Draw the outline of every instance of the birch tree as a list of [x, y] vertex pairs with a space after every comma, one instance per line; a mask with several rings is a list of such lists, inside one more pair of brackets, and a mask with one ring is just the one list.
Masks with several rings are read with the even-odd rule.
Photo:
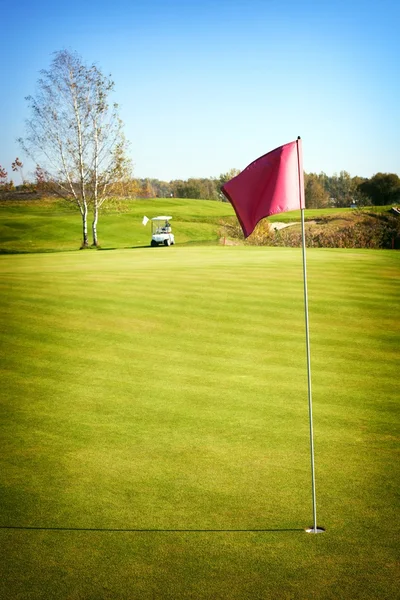
[[88, 217], [91, 211], [93, 216], [92, 223], [93, 246], [98, 246], [97, 226], [101, 207], [112, 194], [114, 186], [131, 176], [131, 163], [126, 154], [127, 143], [123, 133], [123, 124], [119, 116], [118, 105], [110, 102], [110, 96], [114, 89], [114, 83], [109, 76], [105, 76], [96, 65], [86, 66], [77, 54], [63, 50], [55, 53], [49, 70], [43, 70], [38, 81], [36, 95], [26, 97], [30, 111], [30, 117], [26, 122], [26, 137], [19, 140], [24, 150], [35, 161], [47, 188], [74, 205], [80, 213], [82, 222], [82, 248], [89, 246], [88, 231]]

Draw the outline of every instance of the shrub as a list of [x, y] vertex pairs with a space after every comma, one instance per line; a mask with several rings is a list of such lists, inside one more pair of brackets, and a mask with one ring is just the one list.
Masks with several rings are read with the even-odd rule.
[[[336, 225], [334, 220], [323, 219], [317, 224], [306, 224], [306, 247], [345, 248], [400, 248], [400, 219], [397, 215], [358, 212], [355, 219]], [[244, 241], [245, 245], [265, 246], [300, 247], [302, 243], [301, 230], [297, 227], [290, 227], [275, 231], [267, 220], [263, 220], [257, 226], [251, 236]], [[225, 235], [239, 239], [244, 239], [239, 223], [224, 223]]]

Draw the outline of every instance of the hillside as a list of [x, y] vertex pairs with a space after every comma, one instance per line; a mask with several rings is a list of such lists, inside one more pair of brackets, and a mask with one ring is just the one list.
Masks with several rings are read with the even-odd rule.
[[[220, 221], [234, 216], [234, 212], [230, 204], [216, 201], [156, 198], [156, 199], [117, 201], [107, 205], [100, 217], [98, 228], [100, 242], [102, 249], [141, 247], [150, 245], [151, 234], [150, 223], [144, 228], [142, 221], [144, 214], [151, 218], [160, 214], [172, 215], [172, 222], [177, 244], [217, 244], [219, 240]], [[63, 201], [52, 199], [34, 200], [7, 200], [0, 202], [0, 253], [22, 253], [78, 250], [81, 242], [81, 222], [79, 213]]]
[[[305, 220], [306, 242], [308, 247], [355, 248], [377, 248], [396, 249], [400, 248], [400, 217], [389, 207], [369, 207], [361, 209], [311, 209], [305, 211]], [[300, 211], [276, 215], [260, 222], [251, 236], [245, 241], [240, 227], [236, 219], [228, 219], [224, 224], [223, 233], [226, 238], [235, 242], [250, 245], [283, 246], [296, 247], [301, 246], [301, 234]]]
[[[299, 246], [301, 241], [300, 211], [279, 214], [260, 223], [252, 236], [245, 241], [231, 205], [225, 202], [169, 198], [114, 201], [106, 206], [100, 218], [98, 229], [101, 249], [133, 248], [149, 246], [151, 236], [150, 225], [142, 226], [143, 216], [153, 217], [162, 214], [173, 215], [172, 223], [177, 245], [217, 244], [291, 246]], [[81, 222], [79, 213], [63, 201], [54, 199], [29, 199], [21, 200], [0, 200], [0, 253], [6, 254], [15, 253], [70, 251], [79, 250], [81, 238]], [[305, 211], [307, 239], [307, 245], [319, 247], [343, 247], [400, 248], [400, 218], [390, 212], [390, 207], [375, 207], [360, 210], [344, 209], [310, 209]], [[275, 233], [274, 227], [280, 228]]]

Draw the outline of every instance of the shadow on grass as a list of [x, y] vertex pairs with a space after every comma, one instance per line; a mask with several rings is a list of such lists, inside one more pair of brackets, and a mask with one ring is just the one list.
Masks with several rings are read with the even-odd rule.
[[[41, 248], [21, 250], [0, 248], [0, 255], [17, 255], [40, 254], [47, 254], [71, 252], [78, 252], [92, 250], [94, 250], [99, 252], [121, 250], [137, 250], [147, 248], [154, 250], [148, 243], [144, 245], [131, 246], [105, 247], [90, 248], [80, 249], [79, 247], [62, 249], [50, 248], [45, 249]], [[218, 241], [194, 241], [174, 244], [177, 246], [184, 247], [193, 246], [215, 246], [219, 245]], [[160, 245], [160, 249], [165, 247]]]
[[101, 532], [123, 532], [132, 533], [136, 532], [169, 533], [255, 533], [278, 532], [304, 532], [305, 528], [285, 528], [263, 529], [214, 529], [210, 528], [206, 529], [180, 529], [146, 528], [95, 528], [73, 527], [50, 527], [28, 526], [0, 526], [0, 530], [24, 530], [28, 531], [32, 530], [45, 531], [66, 531]]
[[[218, 246], [220, 242], [212, 240], [213, 241], [206, 240], [204, 241], [200, 240], [195, 241], [185, 242], [179, 243], [175, 243], [174, 246], [177, 247], [200, 246]], [[153, 247], [148, 244], [144, 245], [130, 246], [108, 247], [99, 247], [95, 250], [100, 251], [123, 250], [135, 250], [139, 249], [148, 248], [154, 250], [158, 247]], [[158, 248], [166, 248], [163, 244], [159, 244]]]

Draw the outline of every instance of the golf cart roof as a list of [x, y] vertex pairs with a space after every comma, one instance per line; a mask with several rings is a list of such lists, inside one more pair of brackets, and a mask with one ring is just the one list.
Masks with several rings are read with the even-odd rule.
[[150, 220], [155, 221], [161, 220], [162, 221], [173, 219], [172, 218], [172, 216], [158, 216], [156, 217], [155, 217]]

